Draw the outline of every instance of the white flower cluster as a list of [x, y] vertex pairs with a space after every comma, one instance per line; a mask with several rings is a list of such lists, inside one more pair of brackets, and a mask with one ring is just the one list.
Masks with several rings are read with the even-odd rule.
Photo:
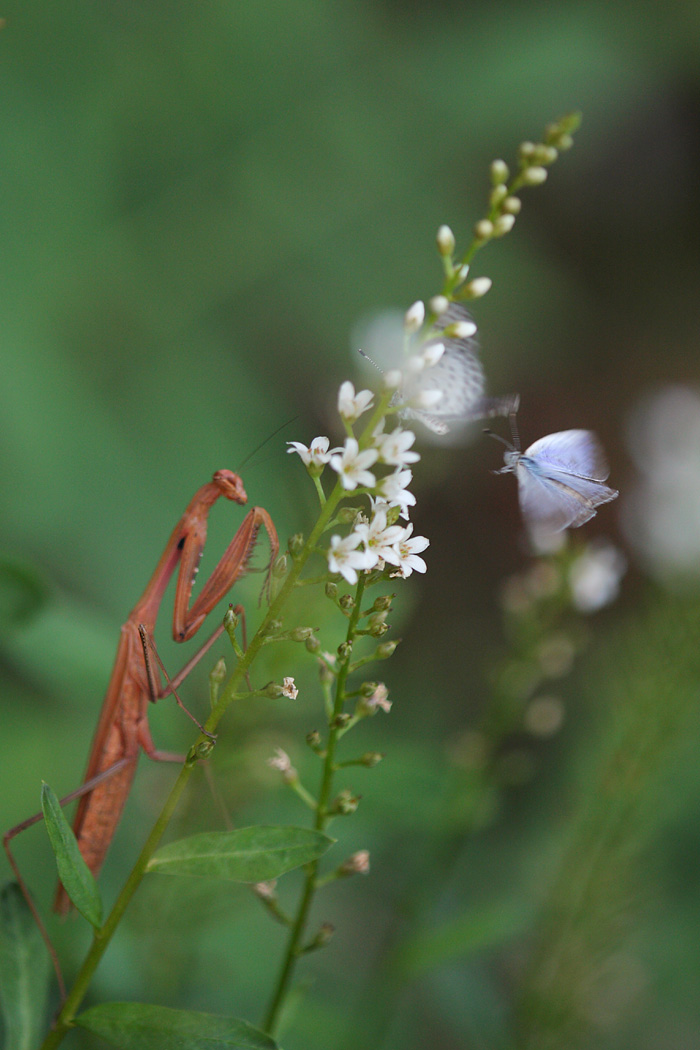
[[[415, 505], [415, 496], [407, 489], [413, 477], [408, 465], [417, 462], [421, 457], [412, 448], [416, 434], [399, 426], [385, 434], [383, 419], [372, 434], [369, 445], [361, 449], [356, 437], [348, 435], [343, 446], [331, 449], [329, 439], [325, 437], [316, 437], [308, 447], [298, 442], [288, 442], [290, 452], [298, 453], [311, 474], [318, 476], [326, 464], [337, 473], [342, 487], [349, 492], [360, 489], [371, 497], [372, 513], [369, 520], [359, 512], [352, 531], [348, 536], [332, 535], [328, 552], [328, 564], [331, 572], [341, 574], [351, 585], [358, 581], [358, 572], [384, 568], [387, 564], [396, 568], [392, 576], [407, 578], [413, 571], [426, 572], [426, 563], [419, 555], [430, 544], [426, 538], [412, 535], [413, 525], [388, 524], [388, 515], [392, 508], [398, 508], [399, 516], [407, 520], [410, 507]], [[372, 405], [372, 391], [366, 390], [356, 393], [352, 382], [344, 382], [339, 390], [338, 409], [345, 424], [350, 428]], [[377, 477], [376, 467], [392, 467], [392, 471]]]

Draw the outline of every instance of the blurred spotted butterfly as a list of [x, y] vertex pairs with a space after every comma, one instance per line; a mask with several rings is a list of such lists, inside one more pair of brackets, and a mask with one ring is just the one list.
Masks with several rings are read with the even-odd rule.
[[[485, 381], [483, 367], [478, 355], [478, 344], [475, 338], [438, 335], [423, 343], [423, 351], [439, 343], [444, 345], [444, 352], [436, 364], [408, 377], [404, 382], [396, 400], [404, 405], [400, 413], [403, 418], [417, 419], [436, 434], [444, 434], [449, 431], [448, 422], [463, 423], [485, 418], [508, 415], [516, 411], [518, 406], [518, 395], [509, 395], [499, 398], [484, 397]], [[447, 310], [435, 320], [434, 327], [440, 332], [450, 325], [472, 319], [462, 304], [451, 303]], [[408, 403], [422, 392], [437, 390], [443, 395], [429, 412], [411, 407]]]
[[520, 506], [524, 519], [531, 530], [554, 533], [567, 528], [581, 526], [596, 514], [596, 507], [617, 498], [618, 492], [604, 484], [609, 472], [604, 452], [595, 434], [591, 431], [576, 429], [553, 433], [537, 440], [522, 453], [520, 448], [512, 416], [514, 444], [506, 443], [505, 466], [495, 473], [514, 473], [518, 480]]

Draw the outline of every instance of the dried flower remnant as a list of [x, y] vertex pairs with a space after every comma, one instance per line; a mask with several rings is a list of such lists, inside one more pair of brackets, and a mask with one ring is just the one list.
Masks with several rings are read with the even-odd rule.
[[295, 685], [295, 681], [293, 677], [283, 677], [283, 685], [282, 692], [285, 697], [292, 699], [296, 699], [298, 695], [298, 690]]

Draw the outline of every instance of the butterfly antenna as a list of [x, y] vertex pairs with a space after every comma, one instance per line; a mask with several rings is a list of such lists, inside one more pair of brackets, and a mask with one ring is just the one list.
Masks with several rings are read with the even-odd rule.
[[514, 449], [519, 451], [521, 448], [517, 424], [517, 412], [519, 405], [519, 397], [518, 399], [509, 415], [509, 420], [511, 431], [513, 445], [512, 446]]
[[367, 360], [382, 374], [384, 374], [384, 370], [370, 357], [361, 349], [359, 347], [357, 352]]
[[513, 445], [500, 435], [485, 427], [482, 432], [487, 435], [491, 437], [505, 445], [509, 450], [513, 450]]
[[286, 427], [290, 425], [300, 418], [300, 414], [291, 418], [282, 424], [277, 428], [251, 451], [238, 466], [238, 470], [242, 469], [250, 460], [255, 455], [270, 441]]

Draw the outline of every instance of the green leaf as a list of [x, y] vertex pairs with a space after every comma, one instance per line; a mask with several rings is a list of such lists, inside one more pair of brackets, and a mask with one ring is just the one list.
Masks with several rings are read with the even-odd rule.
[[264, 1033], [253, 1027], [244, 1020], [198, 1012], [172, 1009], [155, 1005], [138, 1003], [105, 1003], [89, 1009], [76, 1018], [76, 1024], [93, 1032], [122, 1050], [277, 1050], [277, 1043]]
[[322, 832], [298, 827], [255, 826], [226, 832], [203, 833], [167, 845], [158, 851], [149, 862], [147, 870], [170, 874], [218, 877], [239, 882], [255, 882], [274, 878], [288, 871], [318, 859], [335, 841]]
[[76, 838], [66, 819], [58, 799], [48, 784], [43, 783], [41, 796], [42, 808], [49, 837], [56, 859], [60, 880], [74, 905], [93, 927], [100, 928], [102, 921], [102, 902], [96, 882], [80, 853]]
[[46, 1014], [49, 970], [46, 949], [33, 917], [18, 885], [11, 881], [0, 890], [0, 1005], [5, 1028], [4, 1050], [34, 1050], [41, 1040]]
[[47, 584], [34, 565], [15, 557], [1, 557], [0, 562], [0, 623], [4, 628], [23, 625], [32, 620], [40, 611], [46, 602], [48, 595]]

